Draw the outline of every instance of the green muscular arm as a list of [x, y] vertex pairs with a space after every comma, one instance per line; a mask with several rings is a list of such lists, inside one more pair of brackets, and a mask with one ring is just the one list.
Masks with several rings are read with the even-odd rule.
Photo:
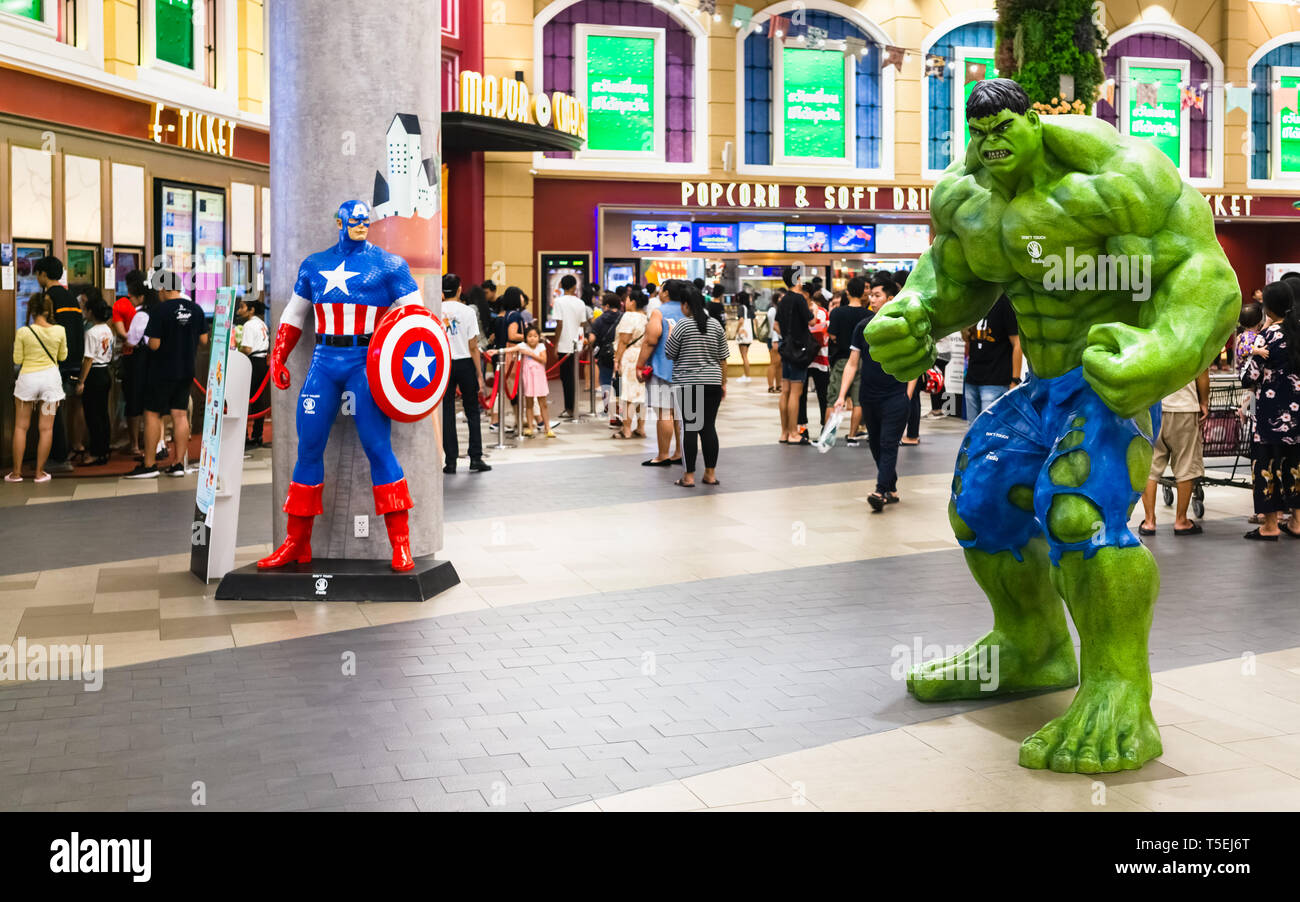
[[[1083, 357], [1084, 376], [1107, 405], [1122, 416], [1132, 417], [1195, 379], [1214, 360], [1233, 330], [1241, 295], [1234, 272], [1216, 238], [1209, 206], [1195, 189], [1184, 185], [1163, 226], [1146, 244], [1148, 274], [1154, 272], [1155, 286], [1145, 286], [1151, 295], [1144, 298], [1141, 289], [1135, 293], [1134, 302], [1143, 304], [1136, 326], [1113, 322], [1092, 325]], [[1164, 261], [1178, 261], [1169, 268]]]
[[904, 382], [919, 376], [934, 361], [934, 336], [945, 336], [976, 322], [990, 309], [1000, 293], [999, 286], [980, 279], [971, 272], [960, 242], [955, 234], [950, 232], [937, 235], [932, 246], [919, 259], [903, 290], [867, 325], [865, 336], [874, 359], [889, 373]]

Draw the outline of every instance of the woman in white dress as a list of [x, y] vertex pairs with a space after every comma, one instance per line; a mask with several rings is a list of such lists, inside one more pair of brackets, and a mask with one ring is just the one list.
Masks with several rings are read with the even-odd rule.
[[[625, 310], [619, 322], [614, 357], [620, 377], [620, 391], [619, 396], [621, 423], [621, 430], [612, 434], [612, 439], [628, 439], [634, 436], [642, 438], [646, 437], [645, 429], [646, 407], [646, 385], [637, 378], [636, 366], [648, 320], [645, 310], [649, 300], [646, 294], [637, 290], [629, 291], [625, 304]], [[636, 429], [632, 430], [632, 418], [636, 416]]]
[[742, 361], [743, 373], [740, 382], [750, 382], [750, 366], [748, 358], [748, 349], [753, 340], [753, 322], [750, 296], [748, 292], [742, 291], [736, 295], [736, 302], [740, 309], [740, 319], [736, 334], [738, 349]]

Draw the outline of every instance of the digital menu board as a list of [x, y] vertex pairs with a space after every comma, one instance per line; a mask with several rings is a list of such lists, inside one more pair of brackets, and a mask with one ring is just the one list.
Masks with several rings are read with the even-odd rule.
[[831, 253], [843, 252], [872, 253], [875, 249], [875, 225], [841, 225], [837, 224], [831, 226]]
[[632, 221], [631, 247], [632, 251], [651, 252], [690, 252], [692, 244], [691, 222], [674, 222]]
[[829, 251], [831, 237], [829, 224], [786, 224], [784, 234], [784, 248], [786, 252], [797, 253], [825, 253]]
[[928, 249], [930, 242], [929, 226], [924, 224], [910, 224], [882, 223], [877, 226], [876, 252], [883, 254], [895, 253], [920, 254]]
[[743, 222], [739, 224], [738, 247], [740, 251], [785, 251], [785, 225], [780, 222]]
[[693, 234], [693, 251], [698, 252], [738, 252], [738, 242], [737, 233], [738, 227], [736, 223], [724, 223], [718, 224], [697, 222], [692, 224]]

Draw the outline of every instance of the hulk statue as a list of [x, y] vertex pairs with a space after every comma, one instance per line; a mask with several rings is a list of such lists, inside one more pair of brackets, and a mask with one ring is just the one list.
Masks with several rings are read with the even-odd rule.
[[[965, 159], [948, 167], [932, 193], [934, 239], [900, 294], [864, 328], [871, 356], [900, 381], [918, 377], [935, 360], [934, 340], [981, 320], [1003, 292], [1017, 313], [1020, 339], [1034, 376], [976, 418], [960, 448], [948, 511], [969, 568], [994, 610], [993, 630], [960, 655], [918, 665], [908, 674], [908, 690], [924, 701], [987, 698], [976, 676], [997, 648], [998, 694], [1080, 686], [1068, 710], [1022, 742], [1018, 761], [1023, 767], [1089, 773], [1135, 769], [1162, 753], [1160, 734], [1150, 709], [1149, 633], [1160, 580], [1154, 558], [1127, 527], [1129, 515], [1148, 477], [1161, 400], [1203, 373], [1230, 335], [1240, 306], [1239, 285], [1216, 238], [1209, 205], [1159, 150], [1094, 118], [1076, 115], [1039, 117], [1016, 81], [994, 78], [975, 84], [965, 108], [970, 137]], [[1063, 599], [1081, 638], [1081, 674], [1062, 608]], [[1074, 262], [1062, 277], [1061, 259]]]

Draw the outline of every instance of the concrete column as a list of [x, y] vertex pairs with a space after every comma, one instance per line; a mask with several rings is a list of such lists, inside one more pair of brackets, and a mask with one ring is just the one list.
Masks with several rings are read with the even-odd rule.
[[[377, 173], [388, 177], [387, 132], [397, 113], [419, 117], [421, 159], [431, 158], [432, 218], [382, 219], [370, 230], [373, 243], [406, 257], [429, 308], [440, 310], [440, 47], [440, 6], [425, 0], [275, 0], [271, 5], [267, 51], [270, 67], [272, 274], [269, 298], [275, 322], [292, 292], [300, 262], [311, 253], [328, 248], [338, 239], [333, 217], [340, 202], [354, 197], [373, 204]], [[340, 414], [331, 434], [325, 461], [324, 515], [317, 518], [312, 540], [314, 557], [384, 558], [391, 554], [382, 516], [375, 516], [369, 467], [350, 417]], [[435, 415], [413, 424], [393, 423], [392, 444], [406, 475], [416, 505], [410, 517], [412, 551], [417, 557], [434, 553], [442, 547], [442, 498], [438, 424], [441, 416]], [[275, 542], [283, 540], [286, 518], [280, 509], [296, 458], [295, 405], [315, 344], [311, 317], [290, 360], [291, 390], [273, 392], [273, 462]], [[354, 537], [354, 517], [369, 515], [369, 538]]]

